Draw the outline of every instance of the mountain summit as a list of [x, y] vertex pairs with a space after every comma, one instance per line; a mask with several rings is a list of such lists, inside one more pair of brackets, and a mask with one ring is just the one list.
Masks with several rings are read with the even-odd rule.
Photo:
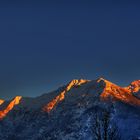
[[[140, 99], [135, 96], [134, 97], [134, 93], [138, 93], [140, 89], [140, 80], [133, 81], [129, 86], [125, 87], [121, 87], [103, 78], [99, 78], [96, 80], [91, 80], [79, 79], [75, 79], [71, 81], [62, 89], [59, 92], [57, 91], [53, 93], [48, 93], [42, 96], [36, 98], [32, 98], [30, 101], [30, 105], [33, 103], [31, 102], [35, 102], [40, 105], [42, 103], [38, 103], [36, 102], [41, 102], [41, 98], [40, 100], [37, 99], [42, 97], [43, 103], [41, 108], [41, 106], [37, 106], [39, 107], [45, 112], [51, 112], [58, 104], [64, 100], [66, 95], [69, 94], [70, 90], [73, 90], [77, 88], [77, 90], [73, 93], [71, 94], [76, 94], [80, 96], [81, 96], [80, 92], [82, 92], [81, 88], [78, 89], [78, 87], [84, 87], [86, 90], [86, 88], [89, 89], [89, 84], [91, 89], [92, 88], [93, 91], [98, 89], [102, 91], [99, 96], [100, 100], [105, 101], [117, 101], [132, 105], [139, 106], [140, 106]], [[10, 101], [8, 101], [0, 100], [0, 106], [2, 106], [5, 101], [6, 106], [0, 108], [0, 119], [2, 119], [7, 116], [10, 111], [17, 105], [21, 107], [27, 102], [27, 106], [30, 99], [19, 96], [16, 96], [15, 98]], [[94, 94], [96, 95], [100, 93], [96, 92]], [[46, 99], [46, 103], [44, 98], [49, 98], [47, 99]], [[68, 95], [71, 96], [73, 95]], [[24, 100], [23, 102], [21, 101]]]
[[[7, 140], [9, 139], [5, 136], [13, 137], [13, 139], [28, 139], [32, 140], [43, 139], [52, 140], [54, 139], [63, 140], [80, 140], [89, 139], [90, 140], [92, 136], [90, 128], [92, 124], [92, 116], [95, 116], [96, 113], [105, 110], [111, 111], [112, 117], [112, 121], [116, 122], [119, 129], [124, 140], [130, 137], [135, 139], [139, 137], [140, 132], [139, 128], [140, 120], [139, 121], [140, 115], [140, 80], [133, 81], [131, 84], [126, 87], [121, 87], [103, 78], [99, 78], [95, 80], [75, 79], [71, 81], [67, 84], [61, 87], [54, 91], [42, 95], [34, 98], [17, 96], [11, 100], [8, 101], [0, 100], [0, 122], [4, 122], [0, 124], [0, 139]], [[128, 129], [133, 132], [133, 134], [127, 133], [129, 124], [134, 127]], [[9, 127], [9, 133], [7, 130]], [[132, 123], [135, 122], [136, 124]]]

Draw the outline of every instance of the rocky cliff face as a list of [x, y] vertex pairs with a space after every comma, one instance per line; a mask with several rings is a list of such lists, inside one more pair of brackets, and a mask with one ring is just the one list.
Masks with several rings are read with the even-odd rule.
[[[102, 78], [95, 80], [85, 80], [81, 79], [77, 80], [73, 80], [66, 85], [59, 89], [55, 91], [45, 94], [35, 98], [30, 98], [18, 96], [10, 101], [6, 101], [0, 100], [0, 135], [0, 139], [7, 140], [12, 137], [14, 139], [27, 140], [31, 140], [44, 139], [51, 140], [55, 139], [61, 140], [65, 139], [74, 140], [78, 139], [80, 140], [89, 139], [94, 139], [92, 132], [91, 134], [92, 125], [94, 122], [93, 116], [98, 112], [105, 110], [109, 111], [111, 114], [111, 121], [116, 123], [116, 124], [119, 129], [120, 134], [124, 140], [130, 138], [130, 137], [135, 139], [139, 137], [140, 131], [139, 126], [140, 128], [140, 100], [139, 96], [140, 84], [140, 80], [135, 81], [131, 83], [128, 87], [121, 87], [109, 81]], [[129, 131], [133, 132], [130, 135]]]

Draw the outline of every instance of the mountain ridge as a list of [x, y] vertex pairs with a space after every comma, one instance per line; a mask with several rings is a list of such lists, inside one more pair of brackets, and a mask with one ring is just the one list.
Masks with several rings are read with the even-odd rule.
[[[140, 99], [139, 99], [133, 95], [134, 92], [138, 92], [140, 89], [140, 80], [138, 80], [131, 82], [129, 86], [125, 87], [121, 87], [101, 77], [95, 80], [76, 79], [70, 81], [65, 87], [62, 91], [58, 92], [58, 94], [54, 95], [53, 99], [47, 100], [49, 101], [45, 103], [45, 101], [43, 98], [44, 102], [41, 106], [41, 110], [45, 112], [49, 113], [60, 103], [64, 100], [67, 93], [73, 88], [75, 88], [83, 85], [84, 84], [89, 83], [93, 81], [98, 85], [101, 85], [102, 92], [100, 96], [100, 100], [103, 101], [111, 101], [109, 100], [115, 101], [119, 101], [132, 105], [136, 106], [140, 106]], [[20, 105], [24, 97], [18, 96], [15, 97], [15, 98], [10, 101], [9, 102], [5, 108], [1, 109], [0, 110], [0, 119], [2, 119], [8, 115], [8, 113], [18, 105]], [[4, 100], [0, 100], [0, 107], [4, 102]], [[40, 101], [33, 101], [36, 102], [34, 103], [41, 102], [42, 99], [38, 100]], [[34, 98], [29, 101], [31, 102], [36, 99], [37, 98]], [[50, 96], [46, 94], [45, 97]], [[26, 105], [26, 100], [28, 99], [25, 99], [25, 103]], [[52, 94], [49, 95], [52, 96]]]
[[4, 109], [0, 111], [0, 119], [3, 119], [14, 107], [15, 106], [19, 104], [22, 97], [21, 96], [17, 96], [13, 99], [12, 99], [5, 109]]
[[66, 140], [97, 140], [92, 132], [93, 128], [97, 127], [96, 123], [97, 123], [96, 117], [98, 116], [98, 122], [102, 122], [105, 118], [104, 114], [105, 112], [110, 114], [110, 125], [116, 128], [123, 140], [136, 139], [140, 137], [140, 101], [139, 94], [140, 96], [139, 88], [140, 90], [139, 80], [134, 81], [130, 83], [127, 87], [122, 87], [107, 80], [103, 78], [99, 78], [95, 80], [75, 79], [71, 81], [67, 84], [51, 92], [35, 97], [24, 97], [18, 96], [8, 101], [1, 100], [3, 102], [0, 106], [0, 139], [5, 140], [13, 139], [16, 140]]

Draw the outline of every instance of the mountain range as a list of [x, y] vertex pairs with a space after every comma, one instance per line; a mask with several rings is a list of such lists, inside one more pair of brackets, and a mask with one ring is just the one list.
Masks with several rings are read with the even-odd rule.
[[67, 84], [61, 87], [56, 90], [42, 95], [37, 97], [27, 97], [17, 96], [10, 100], [4, 100], [0, 99], [0, 139], [5, 140], [77, 140], [100, 140], [116, 140], [120, 139], [125, 140], [136, 140], [140, 139], [140, 80], [133, 81], [129, 86], [123, 87], [117, 85], [103, 78], [99, 78], [95, 80], [74, 79]]

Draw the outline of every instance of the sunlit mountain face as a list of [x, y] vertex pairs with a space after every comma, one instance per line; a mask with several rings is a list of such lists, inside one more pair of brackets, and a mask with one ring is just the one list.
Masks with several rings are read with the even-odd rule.
[[[14, 106], [19, 104], [22, 97], [20, 96], [18, 96], [16, 97], [7, 104], [6, 107], [3, 107], [5, 108], [0, 111], [0, 119], [3, 119], [5, 116], [6, 118], [6, 116], [14, 107]], [[3, 101], [2, 103], [1, 101], [1, 105], [5, 102]]]
[[9, 101], [0, 99], [0, 139], [3, 140], [41, 140], [93, 140], [105, 139], [108, 140], [116, 140], [120, 139], [127, 140], [137, 140], [140, 136], [140, 80], [136, 80], [129, 85], [125, 87], [121, 87], [109, 81], [102, 78], [98, 78], [100, 79], [94, 80], [74, 79], [67, 84], [61, 87], [54, 91], [42, 95], [34, 98], [17, 96]]
[[3, 104], [4, 100], [1, 100], [0, 98], [0, 105]]

